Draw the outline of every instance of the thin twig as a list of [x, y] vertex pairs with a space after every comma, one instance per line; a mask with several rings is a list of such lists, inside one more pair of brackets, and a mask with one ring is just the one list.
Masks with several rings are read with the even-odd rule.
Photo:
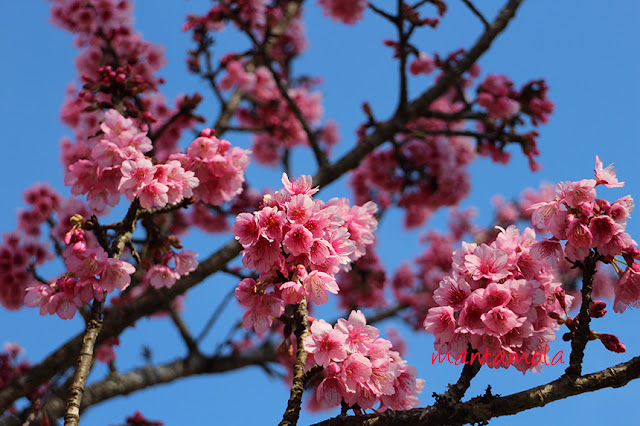
[[178, 311], [174, 307], [170, 307], [169, 312], [172, 319], [184, 341], [188, 349], [190, 354], [199, 354], [200, 352], [197, 343], [193, 338], [186, 324]]
[[469, 9], [481, 20], [485, 27], [487, 30], [490, 26], [490, 24], [478, 9], [468, 0], [462, 0]]
[[368, 7], [373, 11], [388, 20], [392, 22], [396, 21], [396, 17], [390, 14], [379, 8], [370, 2], [369, 1]]
[[228, 304], [230, 300], [235, 294], [235, 286], [226, 294], [222, 300], [218, 305], [202, 330], [196, 338], [196, 342], [199, 343], [204, 339], [218, 319], [222, 313], [224, 309]]

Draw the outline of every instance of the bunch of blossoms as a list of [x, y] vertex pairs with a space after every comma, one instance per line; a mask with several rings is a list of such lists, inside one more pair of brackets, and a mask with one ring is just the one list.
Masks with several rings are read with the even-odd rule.
[[439, 286], [440, 281], [446, 276], [452, 274], [452, 253], [460, 240], [466, 235], [479, 236], [479, 229], [471, 223], [475, 213], [473, 209], [461, 211], [454, 210], [449, 213], [448, 232], [431, 231], [420, 237], [420, 243], [426, 243], [424, 250], [413, 262], [417, 270], [413, 270], [409, 263], [402, 263], [391, 280], [393, 295], [399, 304], [410, 308], [401, 314], [403, 320], [417, 330], [422, 328], [422, 322], [430, 308], [438, 306], [433, 297], [433, 293]]
[[85, 232], [80, 227], [76, 227], [67, 233], [65, 240], [67, 248], [62, 252], [68, 271], [54, 282], [47, 284], [34, 284], [26, 289], [25, 304], [29, 307], [40, 307], [40, 315], [51, 314], [56, 314], [63, 319], [72, 319], [77, 309], [94, 299], [101, 301], [116, 289], [123, 291], [129, 286], [131, 280], [130, 275], [135, 272], [135, 267], [127, 262], [108, 257], [107, 252], [99, 245], [92, 247], [91, 240], [85, 238]]
[[319, 408], [328, 408], [341, 405], [342, 400], [351, 407], [356, 405], [362, 409], [371, 409], [379, 402], [378, 412], [382, 412], [389, 408], [396, 410], [407, 410], [419, 405], [417, 394], [421, 392], [425, 383], [423, 379], [416, 379], [417, 371], [413, 366], [409, 366], [392, 347], [391, 341], [378, 337], [380, 330], [367, 324], [365, 316], [359, 311], [352, 311], [347, 320], [340, 318], [334, 327], [321, 319], [314, 320], [311, 325], [311, 333], [303, 340], [304, 348], [308, 352], [307, 365], [317, 364], [325, 368], [326, 375], [316, 389], [314, 397]]
[[23, 305], [26, 288], [37, 283], [36, 276], [38, 267], [54, 257], [47, 241], [41, 241], [43, 225], [52, 228], [46, 237], [58, 245], [63, 245], [65, 236], [73, 226], [69, 218], [78, 214], [86, 217], [90, 215], [89, 209], [83, 201], [74, 197], [63, 198], [52, 188], [47, 184], [37, 183], [24, 191], [24, 199], [29, 207], [19, 211], [17, 229], [10, 233], [3, 234], [0, 246], [0, 303], [7, 309], [20, 309]]
[[335, 277], [341, 290], [339, 294], [340, 307], [344, 309], [350, 309], [355, 306], [362, 307], [376, 308], [386, 307], [388, 303], [385, 297], [384, 290], [386, 282], [386, 274], [384, 266], [382, 265], [378, 256], [370, 247], [364, 256], [353, 262], [351, 270], [347, 271], [342, 271]]
[[[0, 389], [4, 388], [9, 383], [14, 379], [18, 377], [31, 368], [31, 364], [25, 359], [19, 360], [20, 355], [24, 352], [23, 348], [16, 342], [5, 342], [4, 344], [3, 351], [0, 351]], [[29, 395], [28, 397], [32, 402], [42, 395], [46, 388], [46, 384], [41, 386]], [[12, 404], [7, 411], [13, 413], [16, 411], [16, 406]]]
[[487, 364], [493, 368], [501, 367], [506, 368], [513, 363], [519, 371], [536, 370], [541, 368], [531, 361], [535, 352], [545, 354], [549, 342], [555, 340], [554, 330], [558, 328], [557, 319], [563, 316], [572, 299], [562, 291], [561, 283], [556, 280], [548, 263], [543, 259], [536, 258], [532, 250], [535, 240], [535, 232], [529, 227], [521, 234], [514, 224], [502, 230], [490, 245], [463, 242], [461, 249], [454, 252], [452, 265], [453, 273], [443, 279], [433, 294], [433, 299], [439, 306], [430, 309], [423, 325], [426, 331], [435, 334], [435, 349], [442, 354], [448, 353], [456, 358], [470, 346], [488, 359]]
[[76, 145], [67, 140], [63, 145], [67, 151], [82, 150], [85, 140], [93, 135], [101, 116], [97, 109], [103, 109], [107, 105], [123, 105], [132, 116], [144, 117], [146, 121], [151, 121], [151, 115], [139, 110], [140, 100], [144, 100], [144, 93], [155, 90], [164, 80], [152, 75], [166, 64], [163, 48], [144, 41], [140, 35], [133, 28], [133, 3], [127, 0], [53, 0], [51, 11], [51, 19], [54, 24], [76, 35], [75, 42], [78, 47], [85, 48], [75, 61], [79, 75], [85, 87], [78, 92], [72, 87], [69, 92], [61, 114], [64, 122], [75, 129], [76, 135]]
[[[196, 259], [198, 254], [191, 250], [184, 250], [180, 252], [175, 251], [170, 247], [183, 248], [179, 242], [169, 242], [166, 244], [160, 244], [154, 248], [153, 262], [149, 259], [144, 259], [141, 266], [146, 272], [143, 279], [143, 286], [138, 291], [146, 288], [144, 284], [147, 284], [155, 288], [172, 287], [181, 276], [187, 275], [191, 272], [196, 269], [198, 263]], [[173, 260], [173, 267], [168, 263]]]
[[304, 298], [315, 304], [327, 304], [329, 292], [337, 295], [339, 289], [335, 279], [335, 274], [348, 268], [349, 264], [364, 255], [367, 247], [373, 243], [377, 221], [374, 216], [377, 209], [375, 203], [369, 202], [362, 206], [349, 206], [348, 200], [335, 198], [326, 203], [311, 197], [319, 190], [311, 187], [311, 176], [303, 176], [291, 182], [284, 173], [282, 179], [284, 188], [272, 195], [265, 195], [261, 209], [253, 213], [240, 213], [231, 230], [244, 249], [242, 261], [245, 267], [257, 269], [259, 276], [258, 281], [248, 277], [240, 282], [235, 292], [241, 304], [248, 308], [243, 317], [243, 326], [248, 329], [252, 327], [260, 336], [271, 326], [273, 319], [281, 316], [284, 311], [285, 304], [297, 304]]
[[[246, 72], [243, 64], [239, 61], [227, 58], [225, 65], [227, 72], [226, 76], [220, 81], [219, 87], [224, 90], [236, 87], [252, 102], [250, 107], [239, 108], [236, 114], [242, 126], [251, 129], [266, 129], [263, 131], [255, 133], [252, 139], [252, 151], [257, 161], [266, 164], [272, 165], [281, 159], [284, 151], [300, 145], [309, 146], [309, 140], [302, 125], [289, 105], [288, 101], [282, 96], [269, 70], [263, 66], [259, 67], [253, 72]], [[297, 106], [308, 125], [312, 127], [318, 127], [323, 114], [322, 97], [320, 92], [311, 92], [310, 84], [304, 84], [287, 90], [288, 96]], [[334, 144], [338, 139], [333, 122], [328, 122], [318, 133], [319, 140], [327, 145]]]
[[518, 101], [519, 92], [513, 88], [513, 83], [506, 75], [501, 75], [489, 74], [484, 81], [478, 88], [477, 103], [481, 106], [486, 108], [488, 112], [489, 118], [494, 119], [501, 118], [508, 119], [516, 115], [520, 110], [520, 104]]
[[[61, 120], [75, 131], [75, 142], [65, 137], [61, 144], [64, 169], [82, 159], [90, 159], [96, 143], [94, 136], [103, 116], [103, 110], [116, 105], [130, 117], [137, 119], [142, 130], [151, 132], [150, 127], [154, 122], [154, 157], [164, 163], [170, 154], [178, 151], [177, 142], [184, 130], [192, 128], [196, 121], [203, 121], [193, 113], [201, 99], [199, 95], [177, 97], [174, 108], [170, 108], [165, 99], [156, 92], [158, 85], [163, 83], [163, 79], [153, 75], [166, 63], [163, 47], [146, 42], [133, 28], [133, 3], [127, 0], [54, 0], [51, 9], [52, 22], [76, 35], [75, 41], [78, 47], [84, 48], [75, 61], [82, 87], [78, 92], [76, 85], [70, 85], [61, 112]], [[95, 213], [103, 212], [108, 204], [117, 202], [117, 192], [103, 187], [103, 194], [97, 195], [100, 191], [95, 189], [90, 199], [97, 198], [91, 203]], [[106, 173], [105, 178], [118, 179]]]
[[[538, 229], [552, 233], [552, 237], [537, 243], [532, 250], [538, 258], [546, 258], [552, 261], [565, 257], [575, 264], [582, 262], [589, 256], [595, 254], [599, 260], [612, 265], [620, 277], [614, 287], [614, 311], [621, 313], [630, 305], [637, 307], [640, 303], [640, 265], [636, 262], [640, 257], [640, 252], [635, 241], [625, 231], [626, 223], [634, 206], [632, 197], [628, 195], [621, 198], [612, 203], [606, 200], [597, 198], [596, 187], [600, 185], [610, 188], [623, 186], [625, 182], [619, 182], [611, 166], [604, 168], [601, 159], [596, 155], [595, 178], [572, 182], [568, 181], [558, 183], [555, 188], [555, 198], [550, 201], [540, 202], [531, 206], [533, 223]], [[566, 241], [563, 248], [562, 241]], [[621, 260], [615, 257], [620, 256]]]
[[269, 34], [269, 56], [275, 60], [285, 62], [289, 59], [301, 53], [306, 49], [307, 45], [300, 11], [294, 16], [282, 34], [275, 34], [270, 30], [278, 24], [288, 12], [288, 7], [291, 2], [286, 1], [274, 2], [263, 0], [220, 0], [203, 16], [187, 15], [187, 21], [183, 26], [183, 31], [194, 30], [193, 38], [199, 45], [199, 49], [190, 51], [190, 56], [187, 61], [192, 72], [201, 72], [199, 56], [207, 38], [205, 35], [207, 31], [222, 32], [230, 21], [240, 30], [253, 32], [254, 36], [263, 41], [264, 34]]
[[[100, 80], [100, 73], [99, 68], [106, 63], [102, 62], [104, 52], [100, 49], [108, 49], [114, 60], [118, 60], [122, 69], [129, 66], [126, 78], [133, 83], [144, 83], [154, 87], [163, 80], [152, 76], [156, 71], [166, 64], [163, 47], [143, 41], [140, 35], [133, 29], [133, 3], [128, 0], [53, 0], [51, 11], [51, 19], [54, 24], [76, 35], [75, 41], [78, 46], [88, 48], [75, 60], [80, 75], [86, 76], [90, 80]], [[112, 62], [108, 62], [113, 69], [117, 69]]]
[[335, 21], [342, 22], [349, 25], [353, 25], [363, 19], [363, 14], [368, 6], [368, 1], [366, 0], [340, 1], [342, 0], [318, 0], [318, 4], [322, 7], [324, 16], [329, 17]]
[[177, 160], [155, 165], [143, 153], [151, 151], [153, 147], [150, 139], [136, 126], [131, 118], [126, 118], [112, 108], [106, 112], [100, 127], [102, 132], [101, 139], [95, 142], [88, 158], [80, 159], [69, 165], [64, 178], [65, 184], [72, 186], [71, 191], [75, 196], [86, 194], [89, 206], [98, 214], [104, 214], [109, 206], [114, 207], [120, 200], [120, 194], [125, 194], [130, 201], [139, 198], [142, 208], [158, 207], [175, 203], [192, 196], [192, 189], [199, 184], [192, 171], [185, 171]]
[[41, 234], [41, 225], [51, 219], [52, 214], [60, 208], [61, 198], [48, 184], [37, 184], [25, 191], [23, 197], [29, 208], [19, 211], [17, 230], [11, 233], [3, 234], [0, 246], [0, 303], [7, 309], [19, 309], [23, 303], [25, 288], [35, 281], [32, 272], [36, 267], [53, 258], [48, 246], [38, 240]]
[[102, 137], [93, 147], [88, 158], [78, 160], [69, 166], [65, 178], [65, 184], [72, 186], [71, 192], [75, 195], [87, 194], [88, 205], [97, 213], [105, 213], [108, 206], [115, 206], [119, 201], [120, 194], [124, 194], [129, 200], [139, 199], [142, 208], [162, 207], [168, 204], [174, 204], [193, 196], [195, 200], [215, 205], [220, 205], [230, 200], [242, 190], [244, 171], [248, 165], [248, 156], [246, 151], [236, 147], [231, 148], [229, 141], [216, 139], [211, 129], [204, 129], [188, 148], [186, 154], [172, 154], [166, 163], [156, 164], [142, 153], [150, 151], [153, 147], [149, 138], [135, 126], [132, 119], [124, 117], [114, 110], [105, 112], [105, 120], [101, 125]]
[[[539, 155], [536, 140], [538, 131], [532, 131], [519, 135], [516, 130], [517, 126], [524, 124], [524, 117], [528, 117], [533, 126], [537, 126], [541, 123], [547, 123], [554, 108], [553, 102], [547, 98], [548, 87], [544, 80], [534, 80], [527, 83], [518, 91], [513, 88], [513, 83], [507, 76], [490, 74], [478, 88], [476, 103], [487, 110], [487, 116], [485, 120], [475, 122], [478, 131], [487, 135], [501, 135], [505, 138], [512, 138], [521, 145], [522, 151], [528, 158], [531, 171], [539, 170], [540, 166], [534, 158]], [[503, 149], [504, 143], [497, 143], [491, 139], [479, 140], [478, 152], [482, 155], [491, 157], [493, 161], [505, 164], [510, 160], [510, 154]]]
[[[524, 221], [531, 222], [533, 212], [530, 208], [533, 204], [548, 202], [555, 198], [554, 186], [545, 182], [536, 190], [531, 188], [525, 189], [517, 200], [507, 200], [500, 196], [493, 197], [492, 202], [495, 207], [495, 222], [504, 228], [518, 221]], [[579, 298], [581, 297], [580, 282], [582, 275], [579, 268], [575, 268], [573, 264], [564, 257], [558, 259], [554, 256], [552, 260], [555, 274], [563, 284], [563, 288], [566, 293]], [[614, 286], [618, 279], [617, 274], [612, 273], [613, 269], [599, 262], [594, 275], [592, 297], [614, 299]]]
[[[435, 130], [449, 131], [464, 130], [466, 125], [464, 120], [448, 121], [432, 118], [420, 118], [406, 125], [411, 134], [399, 135], [396, 146], [376, 150], [364, 159], [360, 165], [354, 172], [349, 182], [353, 189], [357, 203], [371, 198], [384, 206], [394, 203], [405, 210], [404, 226], [408, 228], [412, 228], [422, 225], [435, 210], [441, 207], [455, 205], [467, 195], [470, 188], [469, 175], [466, 168], [475, 158], [473, 144], [469, 138], [460, 136], [447, 137], [427, 134]], [[447, 95], [436, 100], [430, 107], [433, 111], [450, 114], [461, 111], [464, 107], [463, 103], [455, 102], [452, 97]]]

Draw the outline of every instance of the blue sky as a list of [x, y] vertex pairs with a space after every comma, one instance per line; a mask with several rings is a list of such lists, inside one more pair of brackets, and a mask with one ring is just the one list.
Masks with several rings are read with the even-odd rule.
[[[506, 73], [518, 86], [531, 79], [546, 77], [556, 109], [549, 124], [541, 128], [539, 142], [543, 170], [532, 174], [517, 149], [509, 166], [497, 165], [481, 158], [472, 168], [472, 194], [462, 205], [478, 208], [478, 224], [488, 223], [491, 213], [490, 198], [497, 193], [510, 197], [543, 181], [575, 180], [591, 177], [596, 153], [608, 164], [614, 162], [625, 187], [598, 194], [611, 200], [627, 194], [640, 198], [639, 148], [640, 122], [640, 59], [639, 3], [631, 2], [605, 9], [602, 2], [586, 1], [581, 3], [531, 0], [525, 3], [515, 19], [480, 62], [483, 73]], [[66, 196], [69, 192], [63, 185], [58, 146], [61, 137], [71, 133], [57, 119], [67, 83], [76, 80], [73, 58], [76, 54], [70, 35], [52, 27], [48, 20], [48, 1], [5, 2], [0, 20], [0, 56], [4, 61], [0, 73], [0, 141], [4, 151], [4, 163], [0, 170], [4, 202], [0, 213], [1, 233], [15, 228], [17, 208], [22, 206], [22, 191], [35, 182], [48, 181]], [[343, 143], [335, 152], [344, 152], [354, 144], [354, 130], [363, 118], [359, 105], [367, 99], [380, 119], [395, 106], [395, 66], [381, 40], [393, 36], [377, 17], [367, 13], [365, 21], [351, 28], [322, 18], [314, 1], [307, 8], [307, 34], [311, 47], [294, 69], [324, 78], [325, 115], [339, 121]], [[241, 372], [192, 378], [108, 402], [87, 412], [82, 420], [85, 425], [117, 424], [137, 409], [172, 426], [191, 423], [274, 424], [283, 415], [289, 389], [277, 379], [268, 379], [260, 369], [251, 368]], [[199, 91], [209, 97], [206, 85], [187, 73], [184, 60], [190, 38], [179, 30], [185, 14], [206, 11], [209, 1], [139, 0], [136, 4], [136, 24], [144, 39], [165, 45], [169, 64], [159, 73], [168, 80], [164, 92], [170, 100], [178, 94]], [[638, 381], [624, 388], [583, 395], [509, 418], [497, 419], [491, 424], [537, 424], [543, 419], [552, 419], [555, 424], [603, 423], [631, 424], [637, 417]], [[15, 312], [0, 311], [0, 341], [20, 341], [26, 349], [29, 360], [37, 361], [83, 327], [80, 318], [65, 322], [56, 317], [40, 317], [35, 309]], [[117, 364], [122, 371], [142, 364], [141, 345], [152, 346], [155, 361], [168, 360], [183, 354], [183, 344], [168, 320], [142, 320], [137, 327], [124, 333]], [[438, 31], [424, 31], [414, 40], [423, 51], [444, 53], [472, 43], [482, 27], [459, 2], [451, 0], [449, 13]], [[598, 331], [616, 333], [627, 346], [627, 354], [612, 354], [596, 343], [588, 348], [584, 371], [593, 372], [640, 354], [640, 341], [635, 326], [640, 319], [637, 309], [618, 316], [611, 311], [594, 325]], [[442, 392], [448, 383], [457, 380], [460, 367], [431, 365], [432, 337], [423, 333], [406, 335], [410, 348], [408, 359], [427, 383], [421, 399], [423, 405], [432, 403], [431, 392]], [[467, 395], [479, 395], [491, 383], [494, 392], [504, 395], [550, 381], [562, 374], [560, 366], [550, 366], [542, 373], [523, 376], [515, 370], [481, 371]], [[398, 224], [400, 216], [394, 212], [385, 219], [379, 235], [379, 254], [391, 272], [403, 260], [412, 259], [420, 252], [415, 232], [406, 233]], [[193, 291], [186, 300], [186, 320], [197, 333], [220, 298], [236, 284], [231, 279], [215, 276]], [[233, 304], [205, 342], [205, 349], [211, 349], [241, 311]], [[261, 168], [250, 171], [249, 180], [279, 187], [279, 171]], [[293, 167], [296, 174], [313, 174], [315, 167], [304, 155], [295, 153]], [[205, 256], [214, 250], [216, 240], [193, 237], [187, 241]], [[242, 44], [233, 35], [224, 33], [217, 44], [221, 54]], [[323, 199], [346, 194], [343, 178], [321, 193]], [[417, 94], [431, 82], [425, 76], [411, 81], [411, 92]], [[640, 242], [640, 226], [634, 214], [627, 228], [632, 237]], [[551, 353], [564, 350], [568, 362], [568, 344], [555, 341]], [[246, 138], [228, 133], [231, 143], [247, 146]], [[301, 425], [329, 416], [304, 414]], [[200, 112], [211, 120], [214, 104], [205, 104]], [[419, 232], [441, 225], [443, 219], [437, 217]], [[90, 380], [100, 378], [106, 370], [98, 368]]]

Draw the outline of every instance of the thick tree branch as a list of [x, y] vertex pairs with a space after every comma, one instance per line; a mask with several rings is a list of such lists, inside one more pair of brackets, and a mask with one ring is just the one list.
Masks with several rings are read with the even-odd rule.
[[438, 404], [425, 408], [417, 408], [406, 411], [394, 411], [390, 410], [383, 413], [360, 416], [338, 417], [326, 420], [315, 426], [346, 426], [365, 425], [369, 426], [418, 425], [459, 425], [486, 421], [492, 418], [515, 414], [532, 408], [544, 406], [548, 403], [569, 397], [610, 387], [615, 388], [624, 386], [631, 381], [640, 378], [640, 355], [627, 362], [590, 374], [575, 378], [564, 376], [557, 380], [531, 389], [503, 397], [483, 396], [477, 397], [465, 402], [447, 406]]
[[[85, 391], [81, 405], [82, 410], [117, 396], [126, 395], [150, 387], [195, 375], [221, 373], [251, 366], [277, 362], [277, 356], [274, 344], [265, 343], [264, 345], [244, 353], [225, 356], [204, 357], [200, 355], [194, 354], [162, 365], [141, 367], [124, 374], [116, 373], [111, 374], [103, 380], [88, 386]], [[46, 406], [47, 412], [54, 418], [60, 417], [64, 412], [64, 401], [57, 397], [51, 397]]]
[[[96, 344], [99, 345], [110, 337], [119, 335], [122, 331], [132, 325], [139, 319], [159, 311], [168, 309], [169, 302], [225, 266], [228, 262], [239, 254], [242, 248], [236, 240], [231, 241], [199, 264], [196, 270], [183, 277], [171, 289], [151, 290], [123, 306], [111, 307], [105, 318], [101, 332], [97, 338]], [[67, 342], [38, 364], [21, 374], [0, 390], [0, 411], [4, 412], [15, 400], [32, 392], [41, 384], [49, 380], [58, 372], [71, 366], [82, 345], [82, 333]]]

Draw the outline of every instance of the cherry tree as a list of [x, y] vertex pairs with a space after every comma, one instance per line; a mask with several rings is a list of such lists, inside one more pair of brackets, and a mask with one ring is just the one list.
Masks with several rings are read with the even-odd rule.
[[[627, 228], [634, 205], [632, 195], [614, 195], [632, 169], [616, 171], [608, 162], [606, 147], [584, 169], [590, 173], [524, 191], [515, 198], [494, 197], [495, 215], [483, 226], [463, 204], [472, 189], [472, 168], [484, 158], [503, 165], [520, 156], [532, 172], [539, 170], [544, 130], [555, 109], [547, 80], [537, 77], [519, 82], [497, 69], [482, 70], [478, 61], [507, 30], [524, 1], [510, 0], [490, 14], [470, 1], [419, 0], [391, 2], [320, 0], [311, 5], [299, 0], [219, 0], [186, 17], [181, 30], [191, 38], [185, 68], [204, 90], [166, 99], [162, 69], [168, 63], [162, 46], [145, 39], [134, 24], [134, 4], [128, 0], [50, 0], [51, 23], [73, 35], [77, 79], [67, 90], [60, 117], [71, 133], [59, 142], [66, 194], [48, 183], [34, 183], [25, 190], [15, 229], [4, 232], [0, 246], [0, 304], [8, 311], [26, 309], [48, 321], [81, 324], [81, 332], [68, 335], [41, 360], [27, 359], [18, 342], [7, 342], [0, 354], [0, 424], [78, 424], [84, 411], [111, 399], [192, 376], [206, 376], [212, 393], [224, 392], [216, 375], [254, 367], [285, 385], [289, 396], [269, 423], [298, 424], [302, 410], [327, 413], [319, 424], [453, 424], [480, 423], [600, 389], [622, 387], [640, 376], [640, 357], [630, 358], [614, 322], [599, 322], [600, 318], [627, 314], [640, 303], [640, 250]], [[311, 7], [336, 24], [356, 27], [373, 18], [385, 35], [370, 41], [385, 51], [394, 68], [385, 83], [397, 87], [387, 112], [364, 100], [359, 126], [351, 135], [341, 130], [340, 119], [324, 109], [322, 76], [299, 72], [297, 66], [308, 47], [304, 22]], [[439, 214], [447, 223], [423, 234], [420, 252], [391, 271], [380, 254], [377, 232], [391, 220], [411, 231], [423, 230]], [[440, 390], [405, 357], [410, 346], [397, 331], [379, 326], [386, 320], [433, 344], [430, 364], [453, 363], [459, 372]], [[126, 333], [143, 334], [148, 327], [177, 330], [183, 345], [162, 356], [144, 346], [142, 366], [122, 359]], [[436, 35], [453, 7], [479, 22], [477, 37], [462, 47], [445, 52], [423, 41], [426, 34]], [[554, 370], [552, 381], [507, 395], [492, 394], [491, 377], [503, 370], [532, 374]], [[188, 294], [222, 283], [221, 275], [233, 284], [200, 307], [203, 322], [192, 324]], [[618, 362], [585, 372], [584, 359], [596, 344], [617, 355]], [[162, 424], [161, 419], [147, 420], [131, 396], [128, 413], [105, 421], [136, 425]], [[482, 377], [483, 394], [470, 396], [468, 390]], [[553, 351], [556, 339], [570, 344], [568, 352]], [[347, 186], [326, 196], [339, 181]], [[237, 409], [251, 406], [251, 401], [239, 401]], [[178, 406], [185, 395], [170, 396]], [[229, 49], [221, 41], [233, 35]], [[208, 423], [211, 413], [197, 417]]]

